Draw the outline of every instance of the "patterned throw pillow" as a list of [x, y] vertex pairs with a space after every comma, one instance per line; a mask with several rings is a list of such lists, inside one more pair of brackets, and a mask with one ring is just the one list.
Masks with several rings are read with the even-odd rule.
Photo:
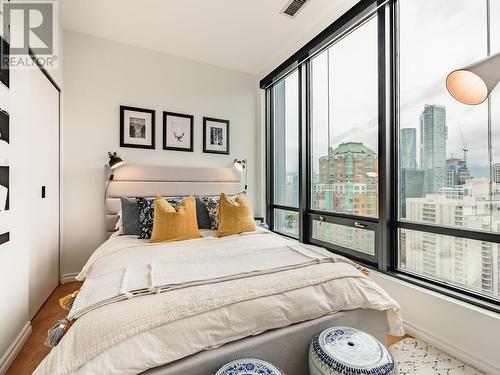
[[[220, 196], [202, 196], [201, 198], [207, 209], [209, 215], [210, 223], [210, 230], [217, 230], [219, 225], [219, 204]], [[233, 200], [237, 195], [233, 195], [228, 197]], [[240, 194], [245, 194], [244, 192]]]
[[218, 215], [219, 209], [219, 196], [204, 196], [203, 195], [202, 200], [206, 207], [209, 215], [210, 223], [210, 229], [213, 230], [217, 230], [219, 221]]
[[[139, 239], [150, 239], [152, 234], [154, 215], [154, 200], [141, 197], [137, 197], [136, 200], [138, 204], [139, 208], [139, 222], [140, 224]], [[168, 198], [167, 201], [175, 208], [182, 200], [182, 198]]]

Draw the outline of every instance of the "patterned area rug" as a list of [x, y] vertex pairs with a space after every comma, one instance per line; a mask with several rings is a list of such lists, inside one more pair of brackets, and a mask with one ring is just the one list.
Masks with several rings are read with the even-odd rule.
[[412, 338], [407, 338], [389, 347], [390, 351], [393, 355], [396, 362], [398, 363], [399, 375], [481, 375], [485, 373], [472, 367], [420, 340]]

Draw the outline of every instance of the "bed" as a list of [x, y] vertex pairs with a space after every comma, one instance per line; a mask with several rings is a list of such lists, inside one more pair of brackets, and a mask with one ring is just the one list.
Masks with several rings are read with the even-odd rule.
[[311, 339], [324, 328], [334, 325], [347, 325], [365, 330], [385, 343], [387, 334], [404, 335], [399, 314], [399, 305], [393, 300], [352, 262], [315, 246], [305, 245], [263, 229], [251, 232], [219, 238], [210, 230], [202, 231], [199, 239], [166, 243], [152, 243], [114, 232], [122, 196], [174, 196], [192, 194], [217, 194], [221, 191], [234, 195], [242, 190], [241, 177], [237, 171], [227, 168], [188, 168], [137, 166], [126, 166], [118, 170], [106, 191], [106, 222], [110, 238], [94, 252], [78, 276], [79, 280], [85, 280], [81, 293], [93, 296], [107, 292], [111, 275], [118, 273], [123, 281], [125, 274], [129, 280], [143, 272], [150, 272], [148, 280], [153, 279], [153, 268], [157, 279], [161, 269], [165, 289], [146, 288], [140, 293], [107, 303], [96, 304], [97, 308], [82, 311], [60, 342], [36, 369], [35, 374], [191, 374], [210, 374], [227, 361], [240, 357], [256, 357], [273, 362], [290, 375], [307, 374], [307, 352]]

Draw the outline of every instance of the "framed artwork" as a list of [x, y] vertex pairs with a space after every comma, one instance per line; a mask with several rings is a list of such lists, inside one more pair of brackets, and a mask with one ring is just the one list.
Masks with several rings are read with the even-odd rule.
[[9, 166], [7, 165], [4, 165], [0, 166], [0, 212], [3, 211], [9, 210], [9, 190], [10, 186], [9, 185], [10, 181], [9, 174]]
[[10, 239], [10, 234], [11, 233], [7, 232], [0, 235], [0, 244], [3, 244], [9, 241]]
[[2, 144], [8, 144], [9, 142], [9, 130], [10, 132], [9, 125], [9, 114], [5, 111], [1, 109], [0, 110], [0, 149]]
[[190, 115], [163, 111], [163, 150], [169, 150], [193, 152], [193, 147], [194, 141], [193, 137], [194, 131], [194, 116]]
[[10, 72], [9, 65], [2, 62], [4, 61], [8, 61], [10, 56], [10, 45], [3, 36], [1, 37], [0, 38], [0, 55], [2, 63], [0, 65], [0, 82], [4, 84], [8, 88], [10, 84]]
[[230, 135], [229, 130], [229, 126], [230, 124], [228, 120], [224, 120], [206, 117], [203, 117], [203, 153], [229, 154]]
[[155, 149], [155, 110], [124, 106], [120, 106], [120, 147], [125, 147], [151, 149]]

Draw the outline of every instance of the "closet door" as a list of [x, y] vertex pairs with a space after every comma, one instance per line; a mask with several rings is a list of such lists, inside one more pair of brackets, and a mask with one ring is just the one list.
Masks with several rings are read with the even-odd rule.
[[31, 163], [29, 183], [27, 187], [27, 193], [30, 205], [30, 233], [29, 260], [30, 264], [29, 281], [29, 302], [31, 319], [59, 284], [59, 92], [43, 73], [38, 68], [26, 71], [30, 89], [27, 111], [27, 125], [29, 129], [29, 144], [32, 163]]

